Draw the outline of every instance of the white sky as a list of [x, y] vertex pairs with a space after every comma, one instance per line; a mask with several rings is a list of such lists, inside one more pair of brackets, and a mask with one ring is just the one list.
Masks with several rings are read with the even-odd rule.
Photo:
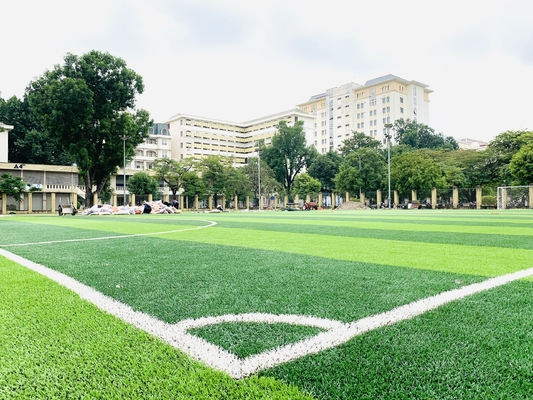
[[16, 0], [0, 4], [1, 32], [0, 90], [5, 100], [14, 95], [21, 98], [28, 83], [56, 64], [62, 64], [67, 52], [81, 55], [94, 49], [120, 57], [144, 79], [145, 91], [138, 99], [137, 106], [148, 110], [155, 122], [163, 122], [177, 113], [182, 113], [241, 122], [292, 108], [329, 88], [352, 82], [363, 84], [370, 79], [389, 74], [424, 83], [432, 88], [429, 125], [439, 133], [459, 139], [467, 137], [489, 141], [504, 130], [532, 129], [533, 59], [533, 0], [387, 0], [371, 1], [349, 0], [270, 0], [261, 2], [252, 0], [97, 0], [87, 1], [57, 0]]

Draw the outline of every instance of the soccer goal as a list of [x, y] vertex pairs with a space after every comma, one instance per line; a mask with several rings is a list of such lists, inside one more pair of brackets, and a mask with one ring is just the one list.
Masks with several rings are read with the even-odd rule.
[[530, 202], [533, 196], [533, 185], [528, 186], [510, 186], [498, 187], [497, 194], [497, 209], [503, 209], [530, 208]]

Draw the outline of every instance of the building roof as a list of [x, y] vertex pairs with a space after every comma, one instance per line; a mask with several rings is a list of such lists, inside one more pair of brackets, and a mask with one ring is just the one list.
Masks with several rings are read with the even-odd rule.
[[311, 96], [309, 100], [309, 102], [320, 99], [326, 97], [326, 93], [322, 93], [320, 94]]
[[286, 116], [295, 114], [303, 116], [307, 116], [311, 117], [311, 115], [302, 111], [301, 109], [297, 108], [292, 109], [288, 110], [265, 116], [254, 119], [249, 121], [241, 122], [228, 121], [211, 118], [179, 113], [175, 115], [166, 121], [167, 124], [178, 119], [183, 118], [205, 121], [209, 121], [223, 124], [227, 124], [242, 127], [247, 127], [254, 124], [264, 121], [266, 121], [278, 118], [282, 118]]
[[426, 91], [431, 92], [433, 91], [428, 89], [427, 89], [429, 85], [416, 81], [409, 81], [405, 79], [399, 77], [392, 74], [388, 74], [380, 77], [369, 80], [365, 83], [364, 87], [373, 86], [382, 83], [390, 81], [395, 80], [399, 81], [405, 84], [414, 84], [423, 87]]

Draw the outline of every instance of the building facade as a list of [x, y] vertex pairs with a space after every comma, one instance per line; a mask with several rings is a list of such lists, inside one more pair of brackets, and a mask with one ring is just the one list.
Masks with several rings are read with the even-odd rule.
[[170, 157], [178, 160], [192, 157], [198, 160], [214, 155], [232, 157], [235, 165], [245, 165], [248, 157], [257, 157], [257, 140], [264, 140], [265, 144], [270, 144], [272, 137], [277, 131], [277, 124], [283, 120], [291, 127], [296, 121], [302, 121], [308, 144], [313, 136], [315, 117], [303, 112], [299, 109], [294, 109], [244, 122], [232, 122], [183, 114], [178, 114], [169, 119], [167, 123], [170, 129], [172, 139]]
[[8, 161], [8, 137], [9, 131], [11, 131], [14, 127], [10, 125], [2, 124], [4, 123], [0, 122], [0, 162], [7, 163]]
[[[328, 89], [323, 93], [311, 97], [307, 102], [300, 104], [294, 109], [244, 122], [227, 121], [184, 114], [176, 114], [164, 123], [154, 125], [146, 142], [139, 146], [133, 162], [125, 167], [127, 175], [132, 175], [136, 170], [151, 169], [156, 158], [170, 157], [177, 160], [191, 157], [198, 160], [213, 155], [232, 157], [236, 166], [247, 163], [247, 157], [257, 157], [257, 141], [262, 140], [269, 144], [273, 135], [277, 132], [277, 124], [283, 120], [290, 125], [303, 120], [307, 144], [315, 146], [320, 154], [338, 150], [344, 141], [350, 137], [353, 131], [362, 132], [386, 145], [386, 126], [401, 118], [414, 120], [429, 125], [429, 96], [432, 92], [427, 85], [416, 81], [409, 81], [393, 75], [387, 75], [367, 81], [364, 85], [351, 83]], [[119, 171], [117, 178], [117, 190], [122, 183], [120, 176], [124, 171]]]
[[387, 75], [367, 81], [364, 85], [349, 83], [338, 87], [327, 89], [324, 93], [313, 96], [306, 102], [298, 105], [301, 110], [315, 117], [313, 139], [309, 144], [314, 144], [320, 154], [338, 150], [344, 140], [350, 136], [352, 131], [362, 132], [386, 145], [385, 135], [387, 131], [386, 124], [392, 124], [399, 119], [407, 119], [416, 120], [420, 123], [429, 124], [429, 94], [433, 92], [425, 84], [415, 81], [409, 81], [393, 75]]

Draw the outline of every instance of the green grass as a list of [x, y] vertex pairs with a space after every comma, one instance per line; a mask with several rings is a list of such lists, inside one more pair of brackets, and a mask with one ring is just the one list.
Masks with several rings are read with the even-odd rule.
[[294, 388], [271, 378], [254, 377], [238, 381], [195, 362], [169, 346], [99, 310], [76, 295], [43, 277], [2, 258], [0, 265], [0, 399], [43, 399], [66, 398], [95, 399], [209, 399], [218, 398], [239, 399], [272, 398], [283, 399], [288, 398], [303, 399], [308, 397]]
[[242, 358], [268, 350], [274, 349], [284, 344], [296, 342], [315, 335], [323, 330], [319, 328], [286, 324], [246, 323], [223, 323], [200, 328], [191, 329], [189, 332], [221, 347]]
[[[122, 216], [94, 217], [20, 216], [0, 218], [0, 247], [68, 275], [125, 304], [170, 323], [189, 318], [247, 313], [296, 314], [349, 322], [458, 287], [533, 266], [533, 212], [435, 211], [402, 211], [188, 214], [173, 216]], [[489, 398], [525, 399], [533, 397], [533, 333], [532, 283], [530, 278], [454, 302], [416, 318], [358, 336], [344, 344], [258, 373], [255, 377], [237, 381], [193, 361], [172, 348], [98, 310], [61, 287], [8, 261], [0, 263], [0, 398], [30, 398], [31, 390], [42, 390], [41, 398], [67, 397], [110, 398], [302, 398], [306, 392], [321, 399], [388, 398], [484, 399]], [[320, 329], [283, 324], [223, 323], [190, 331], [242, 357], [315, 335]], [[85, 240], [153, 232], [158, 235]], [[13, 244], [68, 240], [75, 241], [4, 247]], [[218, 225], [204, 229], [186, 230], [208, 224], [211, 220]]]

